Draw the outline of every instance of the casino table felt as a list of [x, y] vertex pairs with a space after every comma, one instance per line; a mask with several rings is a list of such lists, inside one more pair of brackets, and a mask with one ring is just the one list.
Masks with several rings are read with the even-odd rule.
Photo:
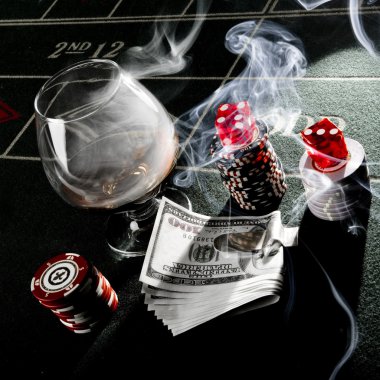
[[[1, 55], [0, 60], [0, 287], [0, 363], [2, 372], [39, 378], [93, 378], [160, 372], [168, 376], [181, 376], [184, 372], [196, 375], [221, 375], [231, 370], [237, 375], [258, 378], [284, 378], [327, 379], [345, 352], [349, 327], [347, 315], [336, 302], [317, 258], [355, 314], [359, 335], [355, 352], [338, 374], [338, 379], [378, 379], [380, 371], [380, 271], [379, 246], [380, 184], [379, 121], [380, 64], [356, 39], [352, 30], [346, 1], [329, 1], [312, 10], [306, 10], [297, 1], [287, 0], [232, 1], [216, 0], [212, 2], [198, 36], [188, 53], [188, 64], [183, 71], [167, 76], [144, 77], [141, 81], [164, 105], [174, 117], [181, 115], [205, 100], [221, 86], [233, 80], [245, 66], [244, 60], [225, 49], [224, 38], [231, 27], [248, 20], [276, 22], [297, 35], [303, 43], [308, 63], [306, 75], [294, 82], [301, 101], [301, 113], [293, 124], [270, 130], [269, 139], [284, 168], [287, 188], [279, 206], [284, 225], [300, 227], [299, 247], [286, 249], [287, 279], [280, 303], [252, 312], [228, 313], [174, 338], [144, 305], [138, 280], [143, 258], [120, 260], [109, 252], [104, 236], [108, 214], [77, 209], [64, 203], [49, 185], [38, 154], [33, 106], [34, 98], [42, 84], [57, 71], [75, 62], [90, 58], [110, 58], [122, 64], [127, 48], [150, 42], [154, 20], [178, 23], [179, 32], [187, 33], [196, 18], [196, 2], [189, 0], [168, 1], [86, 0], [2, 0], [0, 4]], [[305, 192], [298, 170], [299, 161], [304, 150], [295, 136], [307, 125], [311, 125], [325, 116], [342, 129], [345, 135], [363, 144], [369, 170], [372, 195], [359, 211], [354, 222], [333, 222], [316, 218], [307, 207]], [[119, 298], [119, 304], [103, 329], [93, 334], [73, 334], [35, 300], [30, 290], [30, 282], [37, 268], [49, 258], [64, 252], [74, 252], [88, 258], [109, 281]], [[180, 157], [173, 173], [194, 173], [198, 180], [184, 190], [191, 200], [195, 211], [211, 215], [219, 215], [230, 200], [216, 164], [193, 169]], [[360, 8], [367, 37], [376, 39], [379, 33], [380, 7], [378, 3], [367, 1]]]

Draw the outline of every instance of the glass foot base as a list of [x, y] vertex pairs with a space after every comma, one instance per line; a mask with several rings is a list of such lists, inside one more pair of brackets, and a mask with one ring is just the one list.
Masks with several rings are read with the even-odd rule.
[[[123, 211], [112, 214], [107, 221], [106, 232], [106, 239], [109, 247], [116, 256], [120, 258], [126, 258], [144, 256], [146, 252], [150, 239], [160, 201], [160, 196], [150, 200], [143, 204], [136, 210]], [[167, 188], [161, 195], [186, 208], [191, 210], [191, 203], [188, 197], [180, 190], [173, 188]]]
[[140, 221], [136, 221], [129, 217], [129, 212], [122, 212], [111, 215], [107, 222], [106, 237], [109, 247], [116, 253], [126, 257], [144, 256], [145, 254], [152, 230], [155, 218], [153, 217]]

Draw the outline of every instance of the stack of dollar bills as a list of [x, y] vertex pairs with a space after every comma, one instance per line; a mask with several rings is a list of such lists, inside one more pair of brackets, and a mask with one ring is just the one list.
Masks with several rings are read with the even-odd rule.
[[176, 204], [164, 197], [161, 202], [144, 262], [140, 277], [146, 304], [173, 334], [177, 335], [242, 305], [250, 303], [249, 308], [254, 309], [278, 302], [282, 290], [284, 266], [283, 247], [297, 244], [298, 227], [286, 228], [282, 225], [280, 211], [275, 211], [265, 216], [223, 217], [212, 217], [192, 212]]

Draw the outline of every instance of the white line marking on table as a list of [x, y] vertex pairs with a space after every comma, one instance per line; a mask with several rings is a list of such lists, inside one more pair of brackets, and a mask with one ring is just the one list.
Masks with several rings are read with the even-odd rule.
[[44, 19], [51, 10], [55, 5], [58, 1], [59, 0], [55, 0], [51, 5], [45, 12], [40, 19], [42, 19], [40, 20]]
[[119, 1], [112, 10], [107, 17], [107, 18], [111, 18], [114, 13], [123, 1], [124, 0], [119, 0]]
[[[150, 23], [154, 20], [158, 20], [171, 22], [186, 21], [192, 21], [197, 20], [202, 17], [205, 17], [207, 21], [234, 20], [241, 20], [252, 19], [253, 16], [260, 16], [261, 19], [273, 19], [292, 18], [309, 17], [332, 16], [348, 16], [350, 11], [346, 10], [344, 11], [328, 11], [323, 13], [311, 12], [308, 13], [300, 12], [292, 14], [280, 14], [274, 13], [264, 15], [260, 13], [245, 13], [227, 14], [224, 16], [220, 16], [223, 14], [190, 15], [186, 15], [182, 18], [177, 15], [162, 16], [158, 17], [154, 16], [118, 17], [106, 18], [102, 17], [86, 18], [62, 18], [40, 19], [22, 19], [0, 20], [0, 26], [31, 26], [54, 25], [75, 25], [98, 24], [134, 23]], [[365, 15], [378, 15], [380, 11], [371, 9], [369, 10], [361, 10], [358, 14]]]
[[24, 126], [11, 143], [5, 151], [2, 156], [7, 156], [7, 155], [19, 139], [27, 128], [31, 124], [35, 117], [33, 114]]

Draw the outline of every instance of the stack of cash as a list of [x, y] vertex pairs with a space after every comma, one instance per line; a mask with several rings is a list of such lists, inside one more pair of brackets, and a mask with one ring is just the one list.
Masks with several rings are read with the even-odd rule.
[[140, 279], [148, 310], [154, 311], [157, 318], [163, 321], [173, 335], [177, 335], [235, 308], [248, 303], [250, 310], [278, 302], [283, 282], [283, 247], [296, 244], [298, 228], [283, 228], [280, 211], [275, 211], [265, 216], [223, 217], [212, 217], [195, 213], [184, 208], [163, 197], [159, 208], [152, 235], [141, 272]]

